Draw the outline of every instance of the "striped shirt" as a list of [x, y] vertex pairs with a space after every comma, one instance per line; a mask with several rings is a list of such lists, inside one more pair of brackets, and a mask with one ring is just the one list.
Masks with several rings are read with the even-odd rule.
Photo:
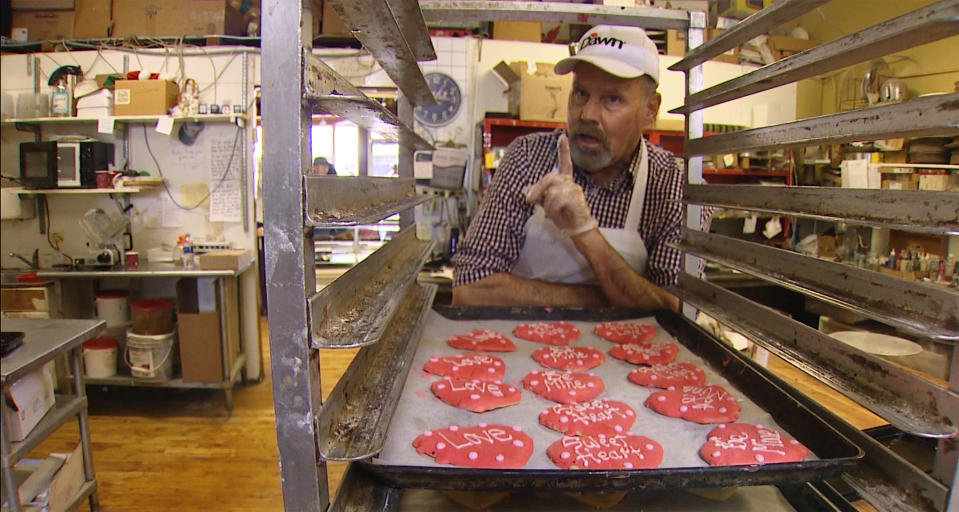
[[[557, 166], [556, 143], [561, 130], [550, 133], [538, 133], [517, 138], [510, 144], [467, 232], [452, 260], [454, 267], [454, 286], [470, 284], [496, 273], [512, 272], [525, 241], [525, 224], [533, 212], [533, 205], [526, 201], [525, 190]], [[679, 241], [683, 219], [683, 205], [673, 200], [681, 199], [685, 176], [682, 165], [672, 153], [652, 145], [644, 139], [648, 156], [648, 175], [645, 198], [638, 231], [647, 248], [648, 260], [645, 277], [658, 286], [668, 286], [676, 283], [682, 267], [682, 253], [669, 247], [666, 243]], [[639, 167], [640, 151], [635, 151], [629, 173], [623, 173], [611, 183], [601, 186], [594, 184], [589, 174], [574, 167], [574, 180], [583, 190], [593, 216], [603, 228], [623, 229], [632, 196], [633, 175]]]

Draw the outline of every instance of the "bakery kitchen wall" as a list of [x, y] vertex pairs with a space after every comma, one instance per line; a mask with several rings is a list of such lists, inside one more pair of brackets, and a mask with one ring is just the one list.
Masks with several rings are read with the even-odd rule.
[[[97, 121], [42, 125], [44, 140], [65, 136], [83, 136], [115, 143], [115, 164], [122, 167], [126, 151], [129, 168], [165, 178], [169, 193], [160, 186], [131, 196], [134, 246], [144, 256], [149, 249], [175, 243], [179, 234], [190, 233], [194, 238], [221, 237], [239, 248], [255, 249], [255, 227], [253, 223], [251, 164], [252, 129], [240, 129], [228, 122], [205, 123], [193, 146], [186, 146], [175, 138], [180, 123], [174, 124], [172, 137], [156, 131], [156, 123], [115, 123], [112, 133], [99, 133]], [[33, 90], [32, 67], [27, 64], [35, 56], [39, 58], [41, 84], [45, 84], [50, 73], [62, 65], [79, 65], [87, 76], [143, 69], [173, 78], [183, 76], [194, 78], [200, 87], [200, 103], [236, 105], [253, 99], [253, 80], [244, 78], [255, 76], [255, 60], [244, 52], [219, 53], [211, 49], [202, 54], [184, 55], [181, 65], [177, 55], [142, 50], [137, 53], [117, 51], [78, 51], [24, 55], [3, 55], [0, 64], [2, 92], [14, 97]], [[88, 209], [99, 207], [110, 213], [118, 212], [113, 200], [105, 195], [55, 196], [48, 197], [51, 231], [63, 234], [62, 250], [77, 258], [85, 253], [87, 239], [76, 222]], [[6, 256], [11, 252], [29, 252], [39, 247], [43, 262], [49, 262], [53, 255], [45, 235], [39, 232], [37, 220], [2, 221], [2, 250], [4, 267], [17, 265]], [[19, 176], [18, 143], [32, 139], [33, 133], [17, 131], [13, 125], [3, 125], [0, 164], [4, 176]], [[230, 171], [213, 197], [223, 202], [224, 210], [211, 212], [208, 202], [191, 209], [220, 183], [231, 155]], [[217, 194], [231, 188], [229, 197]]]

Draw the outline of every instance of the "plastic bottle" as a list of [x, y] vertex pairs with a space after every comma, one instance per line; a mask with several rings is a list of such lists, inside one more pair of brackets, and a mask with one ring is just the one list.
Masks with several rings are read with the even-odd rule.
[[194, 268], [195, 264], [195, 251], [190, 234], [184, 234], [183, 253], [183, 266], [186, 268]]
[[172, 252], [172, 260], [175, 265], [184, 265], [183, 255], [184, 241], [184, 236], [180, 235], [178, 238], [177, 243]]

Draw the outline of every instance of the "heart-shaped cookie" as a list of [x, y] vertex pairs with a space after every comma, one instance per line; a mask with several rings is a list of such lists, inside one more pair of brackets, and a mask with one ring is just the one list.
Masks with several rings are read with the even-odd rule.
[[479, 413], [520, 403], [522, 394], [521, 390], [515, 386], [501, 383], [488, 382], [477, 380], [470, 380], [453, 377], [446, 377], [431, 384], [431, 391], [439, 398], [450, 405], [474, 412]]
[[554, 463], [562, 469], [607, 470], [642, 469], [659, 467], [663, 458], [663, 449], [660, 444], [645, 436], [620, 434], [612, 436], [565, 436], [551, 445], [547, 450], [547, 454]]
[[505, 374], [505, 363], [499, 358], [486, 354], [474, 353], [470, 354], [441, 357], [434, 356], [430, 358], [424, 366], [424, 371], [429, 373], [446, 377], [456, 377], [471, 380], [480, 380], [490, 382], [501, 382]]
[[554, 345], [568, 345], [577, 340], [580, 336], [580, 330], [574, 325], [561, 321], [557, 322], [544, 322], [521, 324], [513, 329], [513, 335], [526, 340]]
[[809, 454], [809, 450], [799, 442], [784, 435], [777, 431], [760, 425], [736, 423], [719, 425], [708, 434], [706, 443], [700, 449], [700, 456], [712, 466], [729, 465], [759, 465], [773, 463], [803, 461]]
[[741, 409], [736, 399], [721, 386], [717, 385], [705, 386], [683, 386], [679, 388], [654, 392], [647, 399], [645, 403], [647, 407], [661, 414], [703, 424], [718, 423], [729, 423], [737, 420]]
[[502, 334], [492, 330], [487, 329], [483, 330], [476, 330], [464, 335], [458, 335], [448, 339], [447, 344], [453, 348], [486, 352], [512, 352], [516, 350], [516, 346], [509, 338]]
[[700, 386], [705, 383], [706, 375], [704, 371], [694, 364], [687, 362], [676, 362], [664, 365], [642, 366], [631, 371], [627, 376], [630, 381], [640, 386], [655, 387], [664, 389], [680, 387], [686, 385]]
[[617, 343], [624, 343], [643, 344], [654, 338], [657, 332], [655, 327], [651, 325], [635, 322], [624, 322], [606, 322], [598, 324], [594, 329], [594, 333], [601, 338]]
[[414, 440], [413, 445], [419, 453], [433, 457], [437, 463], [474, 468], [507, 469], [519, 469], [525, 466], [534, 451], [533, 439], [518, 426], [492, 425], [481, 423], [477, 426], [467, 427], [451, 426], [445, 429], [426, 431]]
[[635, 364], [643, 364], [647, 365], [666, 364], [673, 362], [678, 355], [679, 351], [678, 345], [674, 343], [663, 343], [637, 344], [628, 343], [615, 346], [609, 352], [609, 356]]
[[569, 372], [547, 370], [545, 371], [534, 371], [526, 375], [523, 380], [524, 386], [542, 398], [565, 404], [591, 400], [604, 391], [605, 385], [601, 378], [591, 373]]
[[545, 367], [554, 369], [578, 371], [594, 368], [602, 364], [605, 360], [605, 355], [600, 351], [591, 347], [583, 347], [549, 346], [540, 348], [533, 352], [532, 358]]
[[542, 425], [567, 435], [604, 435], [608, 436], [627, 433], [636, 419], [636, 413], [630, 406], [622, 402], [605, 399], [577, 403], [555, 405], [542, 412], [539, 416], [539, 421]]

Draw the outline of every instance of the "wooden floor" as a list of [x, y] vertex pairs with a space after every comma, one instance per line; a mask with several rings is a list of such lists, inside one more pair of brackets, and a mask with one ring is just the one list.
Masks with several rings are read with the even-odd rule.
[[[226, 417], [222, 392], [202, 390], [103, 388], [90, 389], [90, 427], [95, 466], [100, 485], [101, 509], [108, 512], [227, 511], [281, 511], [282, 505], [270, 375], [269, 344], [264, 341], [266, 379], [259, 383], [239, 387], [234, 393], [235, 406], [232, 417]], [[771, 358], [770, 367], [790, 382], [826, 403], [859, 428], [877, 426], [883, 421], [781, 361]], [[322, 352], [323, 396], [328, 394], [355, 354], [353, 350]], [[50, 452], [69, 452], [79, 440], [75, 421], [63, 428], [30, 455], [40, 459]], [[328, 467], [332, 494], [341, 477], [345, 465], [333, 463]]]

